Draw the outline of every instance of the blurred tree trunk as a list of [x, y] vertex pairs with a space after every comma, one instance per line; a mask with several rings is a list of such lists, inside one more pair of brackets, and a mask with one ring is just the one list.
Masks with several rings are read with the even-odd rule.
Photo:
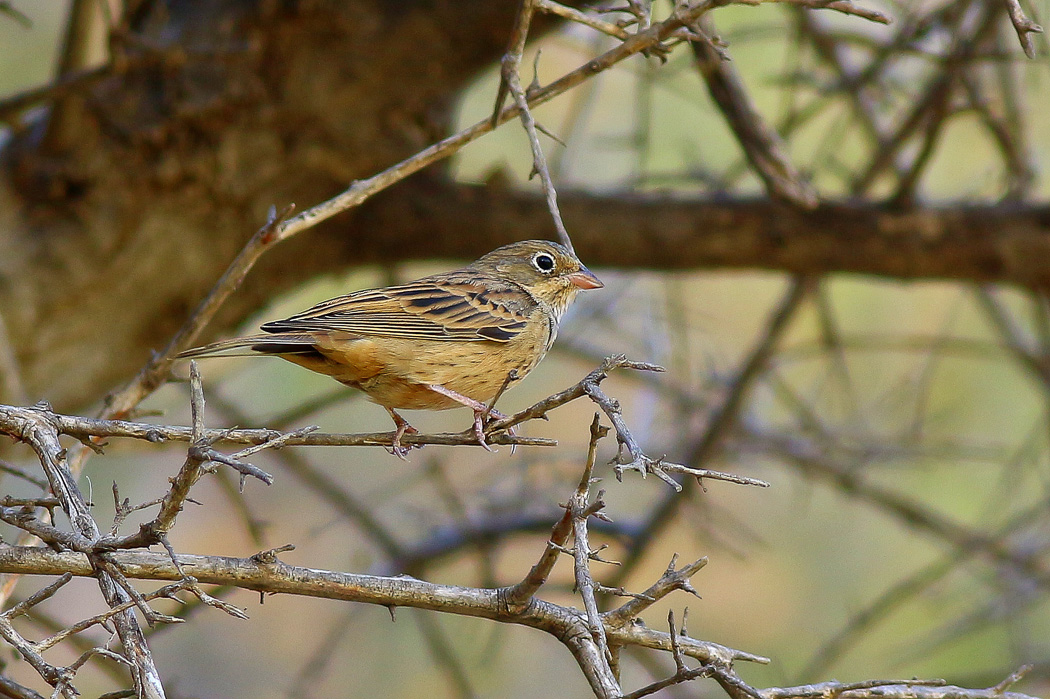
[[[310, 206], [344, 189], [355, 178], [364, 177], [412, 153], [445, 134], [452, 100], [468, 79], [501, 54], [518, 3], [508, 0], [314, 2], [237, 2], [144, 3], [128, 12], [132, 37], [126, 66], [62, 102], [63, 117], [19, 133], [6, 145], [0, 175], [0, 309], [17, 356], [27, 396], [70, 409], [96, 399], [134, 371], [176, 329], [274, 205]], [[412, 256], [395, 231], [361, 231], [344, 215], [318, 233], [306, 235], [269, 256], [225, 311], [227, 325], [273, 294], [321, 271], [370, 259], [387, 244], [401, 256]]]

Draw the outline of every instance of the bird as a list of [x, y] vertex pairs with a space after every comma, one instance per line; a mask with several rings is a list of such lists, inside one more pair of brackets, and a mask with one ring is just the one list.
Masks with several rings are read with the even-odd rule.
[[324, 301], [290, 317], [262, 324], [262, 333], [220, 341], [178, 353], [177, 358], [249, 355], [276, 356], [362, 391], [368, 399], [386, 409], [396, 425], [390, 452], [404, 460], [408, 451], [400, 443], [404, 435], [418, 432], [397, 410], [443, 410], [466, 406], [474, 411], [473, 431], [479, 445], [491, 451], [483, 431], [486, 416], [504, 417], [490, 405], [502, 391], [521, 381], [542, 359], [554, 343], [561, 318], [580, 291], [605, 286], [568, 247], [546, 240], [529, 240], [501, 246], [464, 267], [416, 279], [405, 284], [357, 291]]

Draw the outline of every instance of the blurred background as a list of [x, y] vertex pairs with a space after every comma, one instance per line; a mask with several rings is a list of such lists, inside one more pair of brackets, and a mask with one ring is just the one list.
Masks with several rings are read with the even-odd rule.
[[[604, 385], [650, 455], [767, 480], [769, 490], [712, 482], [676, 494], [657, 478], [613, 477], [614, 439], [602, 442], [598, 468], [612, 520], [591, 535], [620, 566], [592, 566], [596, 579], [638, 591], [657, 580], [672, 556], [711, 559], [693, 580], [703, 599], [674, 594], [645, 613], [646, 624], [663, 630], [668, 609], [689, 607], [689, 635], [770, 657], [770, 665], [737, 667], [755, 687], [835, 680], [936, 677], [967, 687], [992, 686], [1025, 663], [1035, 666], [1019, 688], [1035, 695], [1050, 689], [1050, 304], [1044, 288], [961, 280], [900, 279], [835, 272], [802, 276], [772, 269], [663, 271], [650, 264], [596, 265], [580, 254], [607, 286], [579, 297], [546, 361], [500, 401], [503, 412], [518, 410], [579, 380], [610, 353], [663, 365], [664, 374], [616, 373]], [[918, 207], [1025, 207], [1050, 198], [1050, 59], [1044, 35], [1035, 35], [1036, 58], [1025, 58], [1006, 14], [985, 2], [865, 2], [895, 18], [889, 27], [836, 13], [778, 6], [720, 8], [710, 15], [760, 117], [780, 133], [787, 158], [823, 199], [878, 203], [896, 199]], [[593, 405], [578, 400], [520, 432], [558, 439], [558, 448], [481, 449], [427, 446], [403, 462], [377, 448], [297, 448], [261, 454], [253, 462], [277, 476], [272, 488], [250, 481], [241, 494], [226, 471], [201, 481], [170, 539], [178, 552], [242, 556], [291, 542], [285, 562], [315, 568], [414, 576], [436, 582], [481, 586], [513, 584], [536, 560], [582, 470]], [[194, 607], [186, 624], [152, 630], [149, 640], [172, 697], [433, 696], [590, 696], [577, 666], [558, 642], [527, 629], [406, 609], [388, 609], [228, 590], [224, 598], [248, 610], [249, 622]], [[535, 111], [538, 120], [565, 143], [543, 140], [558, 190], [606, 197], [671, 196], [744, 202], [767, 195], [685, 45], [666, 61], [638, 56]], [[386, 412], [331, 381], [275, 359], [224, 359], [202, 362], [210, 426], [320, 427], [325, 432], [370, 432], [390, 429]], [[253, 291], [223, 332], [245, 332], [329, 297], [450, 268], [465, 259], [396, 259], [399, 242], [392, 238], [382, 264], [348, 265], [294, 283], [276, 297]], [[15, 95], [55, 80], [70, 5], [12, 1], [29, 24], [0, 13], [0, 95]], [[184, 459], [184, 448], [114, 442], [82, 475], [100, 525], [112, 521], [111, 482], [134, 503], [159, 496]], [[444, 173], [460, 183], [532, 194], [531, 155], [521, 125], [513, 122], [459, 152]], [[537, 53], [539, 84], [547, 84], [616, 44], [584, 26], [549, 26], [525, 53], [526, 81]], [[93, 580], [70, 584], [27, 625], [36, 635], [103, 610]], [[489, 116], [498, 84], [498, 66], [492, 62], [453, 94], [447, 128], [460, 129]], [[971, 48], [940, 109], [924, 112], [893, 148], [893, 163], [865, 181], [864, 171], [895, 137], [971, 38]], [[176, 381], [162, 387], [142, 405], [164, 424], [188, 424], [188, 391]], [[634, 650], [623, 662], [624, 687], [636, 687], [675, 671], [668, 655]], [[120, 668], [102, 659], [77, 676], [85, 697], [123, 687]], [[409, 416], [423, 432], [461, 431], [471, 420], [466, 410]], [[41, 104], [7, 119], [6, 148], [42, 123], [46, 109]], [[541, 596], [579, 606], [567, 558]], [[4, 651], [5, 673], [44, 692], [31, 669]], [[718, 696], [714, 683], [692, 683], [657, 696]], [[3, 450], [2, 459], [34, 469], [32, 455], [22, 447]], [[12, 330], [21, 361], [48, 348], [44, 339], [25, 344]], [[1050, 20], [1050, 6], [1039, 1], [1023, 5], [1037, 22]], [[32, 486], [5, 475], [2, 493], [31, 493]], [[103, 394], [65, 407], [94, 415]], [[27, 577], [15, 592], [22, 599], [45, 581]], [[72, 646], [53, 651], [56, 662], [70, 662], [81, 652]], [[318, 2], [299, 12], [343, 12]], [[165, 38], [155, 9], [150, 36]], [[610, 227], [604, 244], [616, 248], [619, 232]], [[89, 318], [99, 326], [118, 322], [113, 315]], [[36, 383], [25, 398], [50, 398]], [[154, 3], [177, 17], [180, 3]]]

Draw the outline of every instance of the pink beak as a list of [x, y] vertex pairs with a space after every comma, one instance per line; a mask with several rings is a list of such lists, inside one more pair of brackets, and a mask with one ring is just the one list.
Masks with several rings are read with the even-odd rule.
[[598, 278], [585, 267], [581, 266], [580, 270], [571, 274], [566, 277], [573, 285], [581, 289], [589, 289], [602, 288], [604, 285]]

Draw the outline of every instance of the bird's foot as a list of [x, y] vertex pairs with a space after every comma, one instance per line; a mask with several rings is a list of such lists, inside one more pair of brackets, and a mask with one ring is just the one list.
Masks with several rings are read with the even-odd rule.
[[[487, 417], [486, 424], [495, 420], [505, 419], [507, 416], [494, 408], [489, 408], [487, 412]], [[516, 437], [517, 433], [514, 426], [500, 430], [506, 432], [511, 437]], [[511, 454], [513, 455], [516, 450], [516, 444], [511, 444]]]
[[393, 439], [392, 444], [388, 451], [402, 460], [407, 460], [407, 455], [413, 447], [421, 448], [421, 445], [414, 445], [402, 446], [400, 440], [406, 434], [416, 434], [420, 431], [407, 423], [398, 426]]
[[396, 428], [391, 446], [387, 451], [402, 460], [407, 460], [407, 455], [413, 446], [421, 448], [421, 445], [410, 445], [406, 447], [401, 445], [401, 439], [406, 434], [418, 434], [418, 430], [410, 425], [406, 420], [393, 410], [388, 408], [387, 410], [395, 422]]
[[497, 451], [487, 443], [484, 431], [484, 425], [487, 411], [475, 409], [474, 416], [474, 422], [473, 429], [479, 445], [491, 453]]

